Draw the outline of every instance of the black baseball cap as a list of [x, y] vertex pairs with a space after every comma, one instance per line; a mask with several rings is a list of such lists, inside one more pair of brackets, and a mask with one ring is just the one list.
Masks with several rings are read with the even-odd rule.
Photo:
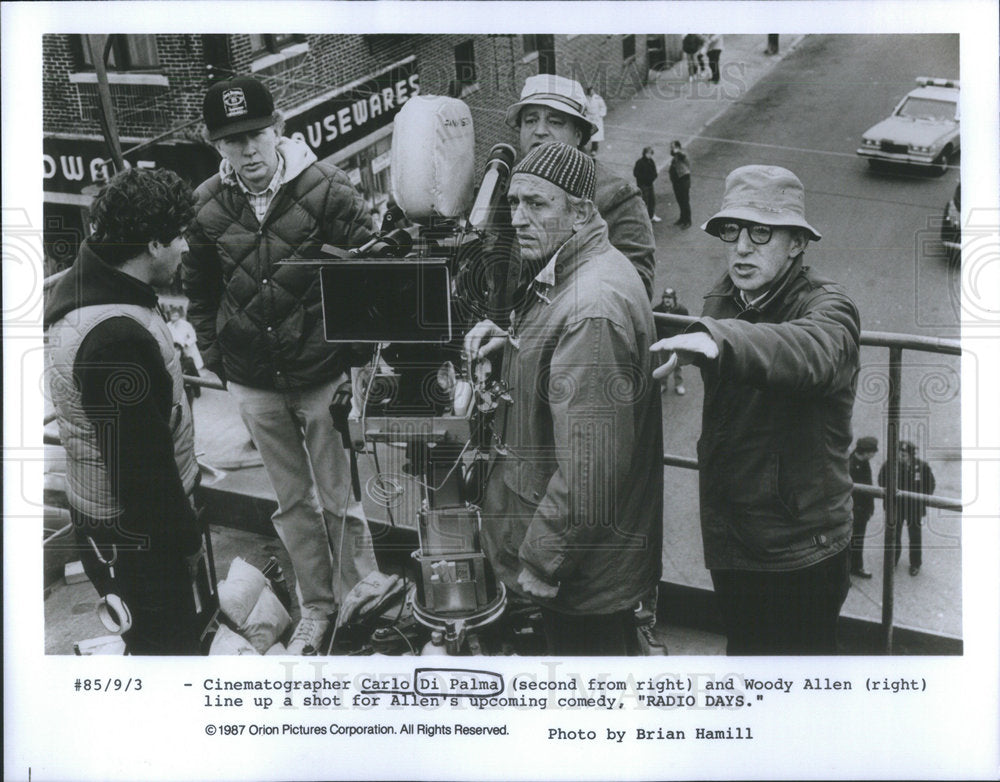
[[210, 140], [214, 141], [229, 136], [263, 129], [274, 124], [274, 102], [271, 93], [263, 83], [253, 77], [243, 76], [218, 82], [209, 88], [205, 95], [203, 103], [203, 116]]

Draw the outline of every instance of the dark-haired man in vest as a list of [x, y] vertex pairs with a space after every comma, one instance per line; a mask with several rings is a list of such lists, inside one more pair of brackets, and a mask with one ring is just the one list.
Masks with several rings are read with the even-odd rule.
[[[191, 189], [172, 171], [131, 169], [116, 175], [96, 197], [91, 210], [93, 233], [84, 241], [74, 264], [47, 295], [45, 311], [47, 373], [67, 461], [66, 492], [86, 571], [101, 595], [116, 594], [131, 613], [131, 628], [122, 633], [128, 654], [198, 654], [199, 642], [192, 583], [202, 551], [202, 533], [190, 499], [197, 477], [190, 406], [184, 392], [180, 359], [169, 330], [157, 308], [156, 287], [168, 287], [187, 247], [182, 231], [193, 216]], [[113, 566], [114, 573], [99, 564], [98, 556]], [[113, 617], [124, 626], [124, 611]]]

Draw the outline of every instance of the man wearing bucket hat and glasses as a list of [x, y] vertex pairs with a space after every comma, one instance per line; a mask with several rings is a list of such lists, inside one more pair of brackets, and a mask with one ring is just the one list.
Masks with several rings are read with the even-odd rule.
[[706, 566], [710, 569], [728, 640], [727, 654], [836, 654], [836, 622], [849, 587], [849, 546], [852, 534], [851, 489], [848, 457], [852, 439], [851, 419], [859, 364], [860, 323], [857, 308], [841, 287], [804, 265], [803, 254], [808, 243], [822, 237], [805, 219], [803, 185], [793, 173], [781, 167], [755, 165], [738, 168], [728, 175], [721, 209], [701, 227], [722, 241], [729, 271], [707, 295], [701, 319], [682, 334], [658, 342], [651, 348], [667, 357], [653, 377], [666, 378], [677, 364], [695, 363], [701, 368], [705, 389], [702, 433], [698, 445], [701, 523]]
[[[579, 82], [562, 76], [547, 74], [539, 74], [526, 79], [519, 101], [508, 108], [504, 122], [519, 133], [519, 157], [523, 158], [533, 149], [547, 142], [556, 141], [583, 149], [598, 128], [586, 115], [587, 96]], [[651, 301], [656, 260], [652, 226], [639, 190], [631, 183], [613, 173], [600, 161], [596, 161], [596, 186], [594, 204], [607, 225], [611, 244], [628, 258], [636, 268]], [[508, 278], [508, 297], [504, 306], [510, 303], [515, 290], [523, 291], [526, 280], [517, 278], [521, 263], [513, 262], [509, 271], [515, 279]]]
[[183, 287], [190, 300], [189, 319], [196, 330], [205, 365], [226, 381], [263, 461], [279, 505], [272, 520], [294, 566], [302, 618], [287, 648], [291, 654], [317, 653], [329, 626], [329, 618], [348, 591], [377, 567], [363, 508], [352, 494], [349, 461], [328, 409], [335, 392], [348, 377], [350, 358], [346, 350], [325, 342], [319, 279], [316, 269], [280, 262], [313, 257], [324, 243], [347, 250], [362, 244], [371, 236], [371, 217], [363, 199], [340, 168], [319, 161], [305, 143], [282, 137], [283, 121], [265, 84], [252, 77], [238, 77], [211, 85], [204, 98], [203, 109], [207, 137], [222, 156], [220, 171], [197, 188], [198, 205], [187, 236], [190, 250], [183, 263]]

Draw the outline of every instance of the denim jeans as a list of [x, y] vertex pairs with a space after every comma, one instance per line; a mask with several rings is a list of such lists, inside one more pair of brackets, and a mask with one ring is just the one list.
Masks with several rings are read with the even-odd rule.
[[260, 454], [279, 504], [271, 520], [288, 553], [295, 571], [301, 616], [321, 619], [332, 613], [353, 586], [377, 568], [371, 536], [362, 505], [352, 495], [349, 457], [333, 424], [329, 408], [335, 390], [347, 376], [303, 389], [279, 391], [255, 389], [230, 382], [228, 386]]

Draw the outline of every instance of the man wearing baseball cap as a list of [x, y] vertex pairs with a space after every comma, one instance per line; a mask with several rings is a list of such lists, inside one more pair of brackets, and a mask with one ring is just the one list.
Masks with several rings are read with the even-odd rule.
[[728, 638], [727, 654], [834, 654], [837, 650], [835, 626], [849, 586], [849, 545], [852, 534], [851, 493], [848, 453], [852, 440], [851, 420], [859, 362], [860, 323], [857, 308], [841, 287], [804, 266], [803, 253], [809, 242], [822, 238], [805, 218], [804, 187], [793, 173], [781, 167], [754, 165], [737, 168], [727, 176], [722, 208], [701, 227], [722, 241], [729, 271], [707, 295], [702, 317], [684, 333], [658, 342], [652, 349], [668, 357], [653, 373], [657, 379], [668, 376], [676, 364], [695, 363], [701, 368], [705, 390], [702, 433], [698, 445], [701, 518], [706, 565], [710, 570]]
[[206, 136], [222, 156], [219, 172], [198, 187], [196, 214], [187, 234], [190, 251], [183, 264], [183, 287], [190, 300], [189, 313], [206, 366], [227, 383], [263, 461], [279, 503], [272, 521], [290, 556], [297, 582], [302, 618], [287, 648], [292, 654], [317, 653], [338, 603], [355, 584], [377, 568], [363, 507], [352, 495], [349, 462], [328, 410], [336, 389], [348, 378], [349, 358], [345, 350], [325, 342], [319, 281], [316, 269], [280, 263], [298, 258], [314, 258], [323, 243], [346, 249], [362, 245], [371, 236], [371, 219], [363, 199], [340, 168], [318, 161], [306, 144], [282, 137], [283, 123], [267, 87], [254, 77], [238, 77], [211, 85], [202, 102]]
[[[539, 74], [527, 78], [518, 101], [507, 109], [504, 122], [519, 133], [519, 152], [521, 157], [542, 144], [557, 140], [583, 150], [598, 127], [586, 116], [587, 95], [578, 81], [552, 74]], [[656, 260], [652, 226], [640, 191], [631, 183], [613, 173], [599, 161], [595, 161], [596, 190], [593, 201], [598, 211], [607, 224], [611, 244], [628, 258], [638, 271], [647, 291], [647, 298], [651, 301]], [[516, 288], [519, 263], [513, 263], [511, 270]]]
[[649, 378], [655, 326], [643, 284], [623, 254], [610, 245], [606, 223], [594, 208], [595, 168], [592, 158], [574, 146], [552, 142], [532, 149], [513, 169], [508, 195], [517, 240], [531, 283], [506, 332], [489, 319], [479, 323], [466, 335], [465, 350], [474, 359], [503, 347], [503, 379], [512, 399], [498, 408], [494, 431], [498, 445], [492, 457], [483, 510], [483, 544], [495, 572], [508, 588], [540, 605], [549, 653], [556, 655], [622, 655], [638, 653], [640, 647], [633, 611], [640, 598], [658, 583], [661, 567], [663, 479], [660, 398]]

